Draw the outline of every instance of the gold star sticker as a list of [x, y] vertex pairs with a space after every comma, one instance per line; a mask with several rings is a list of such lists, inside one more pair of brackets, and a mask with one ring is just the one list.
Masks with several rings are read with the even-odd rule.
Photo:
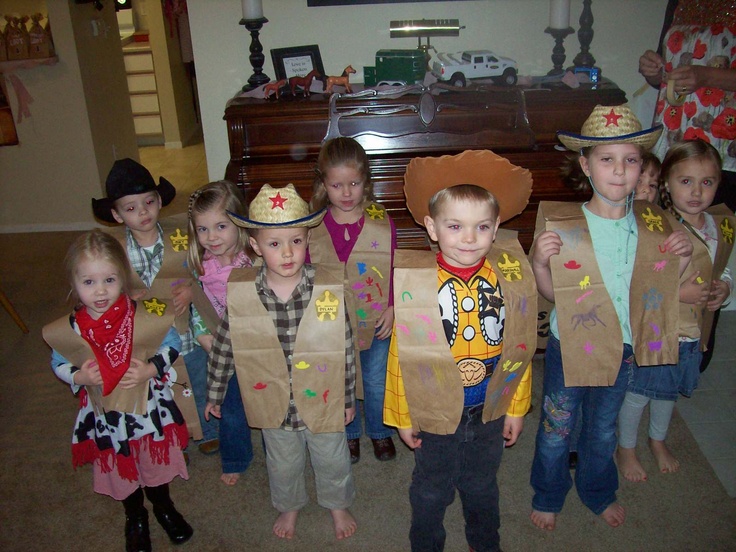
[[383, 220], [386, 212], [375, 204], [371, 204], [369, 208], [366, 209], [366, 213], [369, 215], [372, 220], [378, 219]]

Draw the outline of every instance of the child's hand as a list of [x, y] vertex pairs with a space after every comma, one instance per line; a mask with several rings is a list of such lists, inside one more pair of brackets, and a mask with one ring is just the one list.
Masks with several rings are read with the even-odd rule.
[[209, 421], [209, 416], [210, 414], [215, 417], [219, 419], [221, 418], [221, 407], [222, 406], [207, 402], [204, 413], [205, 420]]
[[562, 240], [558, 234], [552, 231], [545, 231], [538, 236], [536, 240], [532, 260], [532, 264], [539, 268], [545, 268], [549, 267], [549, 260], [552, 255], [558, 255], [563, 244]]
[[376, 331], [375, 338], [382, 340], [391, 336], [394, 318], [394, 310], [393, 306], [389, 306], [380, 316], [375, 325]]
[[730, 293], [730, 289], [727, 283], [721, 280], [713, 280], [710, 291], [710, 298], [707, 303], [707, 309], [710, 311], [715, 311], [721, 308], [722, 305], [728, 297]]
[[412, 450], [421, 447], [422, 440], [417, 438], [418, 434], [414, 433], [413, 428], [399, 428], [398, 431], [400, 437], [405, 444]]
[[119, 385], [124, 389], [129, 389], [147, 381], [157, 375], [157, 370], [154, 364], [149, 362], [145, 362], [139, 359], [131, 358], [130, 366], [121, 379]]
[[706, 282], [700, 280], [700, 271], [696, 271], [690, 278], [680, 284], [679, 291], [679, 299], [681, 303], [696, 305], [701, 305], [706, 303], [710, 294], [709, 287]]
[[93, 358], [92, 358], [85, 361], [80, 368], [80, 369], [73, 377], [74, 382], [76, 385], [83, 386], [102, 385], [103, 382], [97, 361]]
[[346, 426], [350, 424], [354, 419], [356, 414], [356, 407], [353, 406], [353, 407], [345, 409], [345, 421], [344, 425]]
[[690, 257], [693, 251], [693, 246], [688, 233], [682, 230], [678, 230], [671, 233], [663, 243], [665, 250], [679, 256]]
[[211, 334], [202, 334], [196, 338], [201, 347], [209, 354], [211, 351], [214, 340], [214, 336]]
[[175, 313], [178, 316], [184, 315], [193, 299], [192, 284], [192, 280], [187, 280], [176, 284], [172, 291]]
[[141, 299], [146, 295], [147, 291], [148, 290], [142, 289], [136, 289], [131, 291], [129, 295], [132, 300], [137, 301]]
[[523, 417], [518, 417], [506, 415], [504, 423], [503, 436], [505, 440], [505, 447], [509, 447], [515, 444], [523, 429]]

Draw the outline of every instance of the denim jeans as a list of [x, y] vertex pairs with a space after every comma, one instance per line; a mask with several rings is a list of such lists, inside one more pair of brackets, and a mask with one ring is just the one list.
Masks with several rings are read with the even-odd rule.
[[608, 506], [616, 501], [616, 492], [618, 488], [618, 476], [613, 457], [617, 442], [616, 423], [628, 384], [636, 369], [631, 345], [623, 344], [621, 367], [614, 385], [607, 387], [565, 387], [560, 344], [554, 336], [550, 336], [546, 351], [543, 387], [543, 403], [536, 440], [536, 448], [531, 471], [531, 484], [535, 492], [532, 502], [533, 509], [542, 512], [560, 513], [566, 497], [573, 484], [568, 462], [570, 435], [577, 422], [578, 412], [582, 414], [581, 432], [577, 445], [578, 461], [575, 473], [575, 486], [582, 502], [597, 515], [601, 514]]
[[383, 424], [383, 410], [386, 376], [386, 371], [390, 338], [382, 340], [374, 338], [370, 348], [360, 352], [360, 356], [364, 395], [364, 400], [359, 402], [354, 420], [346, 428], [346, 439], [358, 439], [362, 433], [361, 403], [363, 413], [365, 417], [365, 433], [372, 439], [381, 439], [393, 435], [393, 430]]
[[459, 426], [454, 434], [442, 435], [420, 432], [422, 446], [414, 450], [415, 464], [410, 491], [412, 514], [410, 534], [411, 549], [415, 552], [443, 551], [446, 536], [443, 521], [446, 509], [453, 502], [456, 488], [462, 501], [467, 543], [477, 552], [498, 551], [500, 542], [499, 492], [496, 477], [504, 448], [503, 430], [505, 417], [483, 424], [482, 419], [483, 405], [465, 408]]
[[217, 419], [211, 416], [209, 422], [204, 419], [204, 412], [207, 401], [207, 378], [208, 356], [206, 352], [199, 346], [195, 346], [195, 348], [184, 356], [184, 360], [188, 373], [203, 434], [203, 441], [209, 441], [218, 438], [218, 429], [219, 423]]
[[219, 420], [220, 452], [223, 473], [242, 473], [248, 468], [253, 458], [253, 449], [251, 439], [251, 431], [248, 425], [236, 374], [233, 374], [228, 383], [225, 399], [221, 406], [221, 419]]

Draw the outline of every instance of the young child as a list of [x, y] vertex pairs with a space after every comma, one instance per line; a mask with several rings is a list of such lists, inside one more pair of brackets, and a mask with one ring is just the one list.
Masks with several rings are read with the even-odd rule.
[[65, 261], [72, 297], [78, 302], [72, 313], [43, 328], [44, 338], [53, 349], [51, 365], [58, 378], [70, 385], [74, 394], [79, 394], [80, 406], [72, 437], [73, 466], [93, 463], [93, 487], [95, 492], [109, 496], [123, 503], [126, 519], [125, 526], [126, 550], [151, 550], [147, 510], [144, 506], [144, 492], [153, 505], [154, 515], [175, 545], [190, 540], [193, 530], [176, 509], [169, 495], [169, 482], [178, 476], [189, 479], [182, 450], [187, 445], [188, 433], [183, 417], [173, 400], [167, 374], [177, 357], [181, 343], [173, 326], [173, 314], [160, 315], [144, 303], [137, 303], [129, 298], [130, 268], [124, 249], [115, 238], [98, 229], [79, 236], [69, 249]]
[[[405, 175], [405, 191], [408, 206], [415, 220], [425, 225], [430, 238], [439, 244], [440, 253], [403, 250], [396, 251], [394, 289], [396, 318], [390, 347], [384, 415], [385, 423], [396, 427], [403, 442], [414, 450], [415, 464], [409, 495], [412, 511], [410, 540], [412, 551], [444, 550], [446, 534], [443, 524], [445, 511], [458, 490], [463, 506], [466, 539], [471, 550], [499, 551], [499, 491], [496, 477], [504, 447], [513, 445], [519, 437], [531, 399], [531, 371], [529, 365], [536, 346], [536, 288], [530, 267], [515, 234], [497, 230], [500, 222], [522, 212], [531, 190], [531, 174], [488, 151], [469, 151], [454, 157], [412, 160]], [[454, 185], [468, 180], [479, 183]], [[498, 203], [493, 193], [501, 194]]]
[[703, 345], [707, 343], [714, 311], [720, 308], [730, 294], [733, 283], [729, 268], [725, 266], [733, 246], [733, 232], [736, 222], [730, 211], [716, 208], [712, 214], [706, 210], [710, 208], [720, 181], [721, 160], [717, 150], [703, 140], [678, 142], [669, 149], [662, 166], [663, 176], [661, 191], [665, 206], [692, 234], [694, 251], [690, 267], [681, 279], [680, 295], [679, 360], [676, 364], [648, 367], [640, 369], [631, 383], [619, 415], [619, 436], [617, 456], [620, 471], [629, 481], [642, 481], [648, 478], [636, 455], [636, 444], [639, 423], [646, 405], [650, 406], [649, 445], [661, 473], [671, 473], [679, 470], [679, 462], [664, 443], [678, 392], [689, 398], [697, 386]]
[[322, 222], [325, 211], [311, 212], [292, 184], [275, 189], [266, 183], [250, 205], [250, 219], [230, 213], [233, 222], [250, 230], [250, 245], [263, 260], [263, 267], [232, 270], [228, 287], [228, 308], [215, 335], [210, 361], [207, 412], [219, 417], [228, 381], [236, 372], [248, 419], [252, 426], [262, 429], [272, 502], [279, 513], [272, 530], [280, 538], [293, 539], [299, 510], [307, 504], [304, 474], [307, 448], [315, 471], [318, 504], [330, 510], [337, 539], [349, 538], [356, 530], [356, 522], [348, 509], [354, 500], [355, 492], [344, 426], [351, 422], [355, 414], [355, 356], [352, 333], [343, 298], [343, 271], [341, 266], [327, 267], [305, 264], [310, 229]]
[[197, 311], [191, 307], [192, 295], [192, 277], [187, 268], [187, 214], [176, 215], [159, 220], [160, 210], [174, 199], [177, 189], [162, 176], [157, 187], [151, 173], [136, 161], [126, 158], [115, 162], [106, 180], [107, 197], [98, 200], [91, 199], [94, 215], [105, 222], [124, 225], [122, 231], [115, 234], [126, 249], [130, 263], [138, 277], [133, 276], [132, 287], [136, 289], [135, 298], [163, 298], [172, 300], [176, 315], [175, 324], [182, 340], [182, 354], [186, 368], [179, 376], [190, 385], [195, 397], [185, 397], [177, 390], [175, 398], [187, 421], [191, 438], [201, 441], [198, 448], [203, 454], [215, 454], [219, 447], [217, 421], [207, 422], [204, 417], [207, 363], [207, 354], [197, 343], [197, 337], [207, 332]]
[[[209, 331], [213, 335], [227, 307], [226, 298], [228, 277], [233, 269], [253, 266], [248, 253], [248, 236], [246, 230], [235, 225], [227, 215], [228, 210], [243, 217], [246, 213], [241, 192], [229, 181], [216, 181], [203, 186], [191, 194], [188, 207], [189, 219], [189, 265], [202, 286], [206, 298], [199, 300], [200, 295], [195, 288], [194, 303]], [[251, 463], [253, 456], [251, 436], [238, 385], [237, 377], [233, 375], [228, 384], [228, 391], [225, 402], [221, 406], [222, 416], [219, 422], [219, 435], [222, 470], [221, 480], [227, 485], [234, 485]], [[211, 334], [201, 338], [203, 347], [209, 354], [213, 338]], [[215, 312], [211, 317], [206, 315], [211, 306]]]
[[634, 197], [635, 200], [643, 200], [658, 205], [660, 204], [659, 187], [659, 180], [661, 168], [661, 163], [657, 156], [652, 153], [647, 151], [642, 154], [642, 168], [641, 173]]
[[[393, 273], [393, 254], [396, 247], [396, 234], [393, 222], [383, 207], [372, 200], [372, 186], [367, 155], [361, 145], [352, 138], [339, 137], [326, 142], [320, 151], [310, 208], [315, 211], [328, 207], [323, 223], [312, 230], [309, 248], [310, 261], [316, 263], [343, 263], [346, 274], [345, 294], [359, 354], [357, 395], [362, 401], [366, 433], [372, 442], [375, 457], [381, 461], [392, 460], [396, 455], [391, 428], [384, 425], [382, 416], [385, 388], [386, 368], [393, 317], [393, 301], [391, 284]], [[360, 455], [361, 417], [358, 411], [354, 420], [347, 426], [346, 431], [352, 463], [358, 462]]]
[[628, 106], [598, 106], [585, 121], [580, 134], [559, 131], [557, 136], [568, 149], [580, 152], [579, 162], [593, 189], [591, 201], [584, 203], [540, 202], [535, 240], [531, 253], [532, 265], [540, 294], [556, 305], [550, 317], [550, 337], [546, 348], [542, 406], [531, 476], [533, 491], [531, 521], [539, 528], [553, 530], [572, 482], [568, 462], [570, 432], [576, 425], [580, 404], [582, 417], [581, 433], [577, 444], [578, 460], [575, 476], [576, 489], [583, 503], [614, 528], [624, 523], [625, 509], [616, 502], [617, 472], [613, 457], [616, 446], [615, 424], [628, 383], [636, 369], [636, 363], [648, 365], [677, 362], [677, 302], [669, 299], [677, 296], [678, 280], [690, 259], [692, 244], [684, 231], [672, 232], [662, 210], [651, 204], [632, 201], [641, 171], [642, 151], [651, 147], [661, 132], [661, 127], [644, 130]]

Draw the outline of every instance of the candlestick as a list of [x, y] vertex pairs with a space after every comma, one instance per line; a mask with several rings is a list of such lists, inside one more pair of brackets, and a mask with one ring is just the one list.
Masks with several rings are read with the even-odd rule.
[[570, 27], [570, 0], [550, 0], [549, 28], [554, 29], [566, 29]]
[[559, 75], [564, 73], [563, 65], [566, 59], [565, 50], [563, 45], [564, 39], [567, 35], [574, 33], [574, 29], [570, 27], [563, 29], [559, 29], [548, 27], [544, 32], [552, 35], [555, 40], [555, 44], [551, 58], [553, 63], [553, 69], [548, 72], [548, 75]]
[[594, 21], [591, 6], [592, 0], [583, 0], [584, 7], [579, 20], [580, 26], [578, 32], [578, 36], [581, 48], [580, 53], [574, 58], [573, 62], [575, 66], [592, 68], [595, 64], [595, 58], [589, 52], [589, 47], [594, 34], [592, 27]]
[[243, 19], [250, 20], [262, 19], [264, 16], [263, 11], [262, 0], [242, 0], [242, 5]]
[[248, 84], [243, 87], [243, 91], [251, 90], [263, 84], [269, 83], [270, 79], [262, 70], [265, 59], [263, 53], [263, 48], [259, 40], [259, 33], [264, 24], [268, 22], [268, 18], [262, 17], [258, 19], [241, 19], [239, 24], [244, 25], [251, 35], [251, 44], [249, 49], [250, 53], [249, 59], [254, 71], [254, 72], [248, 80]]

